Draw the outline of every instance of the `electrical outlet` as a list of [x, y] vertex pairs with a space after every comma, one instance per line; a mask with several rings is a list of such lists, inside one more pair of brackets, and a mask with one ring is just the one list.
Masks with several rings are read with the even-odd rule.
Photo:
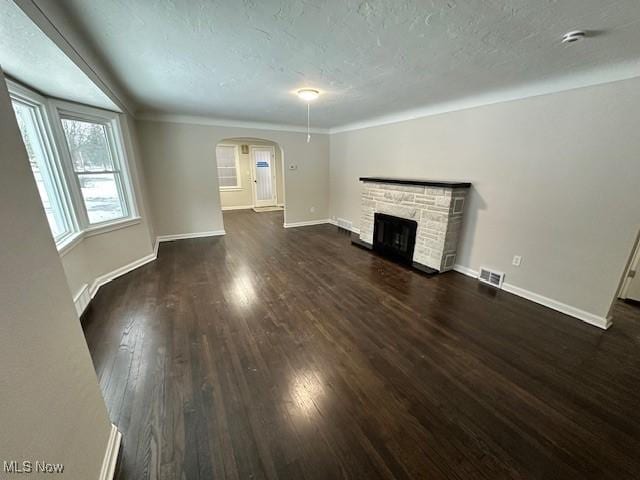
[[310, 207], [309, 211], [311, 212], [309, 213], [313, 213], [315, 212], [315, 208], [313, 205], [312, 207]]
[[513, 257], [512, 264], [514, 266], [520, 267], [522, 261], [522, 257], [518, 255], [516, 255]]

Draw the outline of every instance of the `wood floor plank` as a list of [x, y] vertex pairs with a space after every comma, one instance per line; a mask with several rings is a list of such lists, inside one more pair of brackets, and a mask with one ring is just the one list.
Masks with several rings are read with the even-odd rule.
[[82, 322], [110, 416], [125, 436], [118, 479], [499, 479], [636, 479], [640, 470], [640, 306], [617, 303], [613, 328], [606, 332], [503, 291], [496, 291], [454, 271], [430, 278], [350, 245], [349, 236], [329, 224], [284, 230], [282, 212], [259, 213], [241, 211], [224, 213], [226, 236], [162, 243], [156, 260], [100, 288]]

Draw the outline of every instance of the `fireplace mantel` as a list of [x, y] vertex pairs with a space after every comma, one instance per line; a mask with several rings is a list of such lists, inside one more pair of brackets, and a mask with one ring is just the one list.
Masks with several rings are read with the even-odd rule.
[[383, 177], [360, 177], [359, 180], [363, 182], [394, 184], [404, 185], [427, 186], [445, 188], [450, 188], [454, 189], [459, 188], [470, 188], [472, 183], [466, 182], [453, 182], [432, 180], [418, 179], [389, 178]]

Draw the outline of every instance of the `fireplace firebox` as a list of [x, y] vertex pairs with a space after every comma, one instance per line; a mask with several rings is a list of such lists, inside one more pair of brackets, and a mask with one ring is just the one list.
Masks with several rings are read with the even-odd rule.
[[376, 252], [400, 262], [411, 265], [415, 248], [416, 234], [418, 225], [416, 221], [380, 213], [375, 213], [374, 218], [373, 248]]

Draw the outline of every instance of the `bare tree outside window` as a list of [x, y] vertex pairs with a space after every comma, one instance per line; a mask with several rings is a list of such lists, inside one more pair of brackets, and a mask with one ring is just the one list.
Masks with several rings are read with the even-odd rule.
[[85, 205], [89, 222], [93, 224], [118, 219], [126, 216], [126, 206], [122, 189], [120, 168], [114, 160], [109, 143], [108, 127], [102, 124], [73, 119], [63, 118], [62, 123], [63, 128], [71, 156], [73, 168], [78, 180]]

